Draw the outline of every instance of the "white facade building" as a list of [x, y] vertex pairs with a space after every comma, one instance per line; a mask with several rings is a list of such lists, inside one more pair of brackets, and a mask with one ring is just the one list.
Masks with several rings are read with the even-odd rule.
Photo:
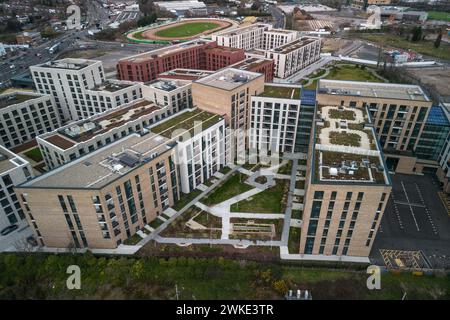
[[186, 108], [192, 108], [192, 100], [191, 81], [178, 80], [172, 79], [157, 79], [142, 85], [142, 96], [146, 99], [154, 102], [159, 105], [167, 107], [168, 111], [168, 115], [174, 114]]
[[144, 99], [139, 99], [114, 109], [102, 113], [64, 126], [52, 132], [37, 137], [37, 141], [47, 167], [52, 169], [71, 161], [135, 132], [146, 132], [145, 127], [149, 126], [166, 117], [168, 108], [159, 106], [152, 102]]
[[11, 148], [31, 140], [40, 134], [44, 134], [45, 132], [52, 131], [61, 126], [61, 121], [56, 109], [55, 101], [52, 96], [28, 92], [17, 91], [0, 95], [0, 144], [8, 148]]
[[278, 47], [293, 41], [298, 38], [298, 32], [293, 30], [277, 29], [271, 29], [269, 30], [264, 32], [263, 37], [263, 45], [261, 49], [266, 50], [270, 50]]
[[244, 27], [222, 32], [217, 34], [212, 35], [212, 40], [217, 41], [218, 45], [223, 46], [236, 48], [240, 48], [246, 50], [251, 50], [257, 48], [264, 48], [264, 33], [272, 28], [272, 26], [268, 24], [257, 23]]
[[307, 66], [320, 59], [320, 54], [321, 42], [320, 38], [306, 37], [302, 37], [279, 47], [265, 52], [265, 57], [274, 60], [275, 64], [274, 76], [278, 78], [286, 78], [294, 74]]
[[261, 150], [281, 152], [294, 152], [300, 112], [300, 86], [288, 85], [266, 85], [264, 93], [251, 97], [251, 108], [250, 131], [249, 145], [250, 149], [261, 151]]
[[[182, 192], [189, 193], [193, 191], [201, 184], [205, 182], [221, 169], [225, 162], [226, 151], [225, 134], [225, 119], [212, 113], [198, 109], [187, 109], [149, 128], [152, 133], [159, 134], [167, 138], [177, 141], [176, 152], [176, 164], [179, 169], [179, 177]], [[166, 125], [173, 122], [174, 126]], [[190, 136], [185, 136], [187, 130]]]
[[107, 81], [105, 77], [102, 62], [98, 61], [82, 59], [63, 59], [29, 67], [38, 92], [52, 95], [55, 99], [56, 104], [61, 118], [63, 122], [79, 120], [107, 110], [141, 97], [139, 84], [135, 83], [119, 81]]
[[32, 178], [33, 176], [32, 169], [30, 165], [27, 161], [13, 153], [4, 147], [0, 146], [0, 221], [0, 230], [1, 230], [10, 225], [17, 224], [21, 227], [28, 225], [15, 193], [14, 187]]

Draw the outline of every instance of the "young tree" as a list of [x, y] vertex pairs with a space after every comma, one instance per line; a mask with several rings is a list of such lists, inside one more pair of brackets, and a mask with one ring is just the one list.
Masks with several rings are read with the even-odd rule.
[[439, 48], [441, 43], [442, 37], [442, 32], [440, 32], [437, 37], [434, 43], [434, 47], [437, 48]]
[[422, 38], [422, 27], [420, 26], [415, 26], [412, 33], [412, 39], [410, 39], [414, 42], [420, 41]]

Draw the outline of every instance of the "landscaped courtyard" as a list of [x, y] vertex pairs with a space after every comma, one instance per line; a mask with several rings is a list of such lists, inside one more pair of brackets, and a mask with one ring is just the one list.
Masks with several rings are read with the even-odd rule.
[[287, 198], [287, 194], [289, 186], [289, 180], [278, 180], [277, 178], [275, 186], [265, 190], [255, 195], [250, 198], [246, 199], [234, 204], [230, 207], [231, 212], [240, 212], [263, 213], [284, 213]]
[[237, 195], [245, 192], [252, 189], [253, 187], [245, 183], [245, 180], [249, 177], [244, 174], [237, 172], [230, 177], [210, 194], [203, 198], [201, 202], [209, 206], [217, 204], [224, 201]]

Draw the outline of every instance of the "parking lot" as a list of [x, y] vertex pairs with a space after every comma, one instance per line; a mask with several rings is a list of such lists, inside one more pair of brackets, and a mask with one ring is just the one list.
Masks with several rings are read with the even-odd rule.
[[391, 196], [387, 205], [370, 257], [373, 263], [384, 265], [390, 259], [395, 263], [390, 267], [402, 267], [402, 259], [406, 261], [407, 252], [414, 252], [407, 254], [413, 256], [419, 251], [424, 261], [420, 264], [420, 268], [450, 268], [450, 217], [438, 195], [439, 185], [434, 175], [417, 176], [413, 175], [396, 174], [391, 176], [393, 185]]

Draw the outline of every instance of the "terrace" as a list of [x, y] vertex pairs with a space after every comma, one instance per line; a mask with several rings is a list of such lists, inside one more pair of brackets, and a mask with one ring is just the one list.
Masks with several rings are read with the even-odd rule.
[[88, 119], [80, 121], [57, 131], [59, 138], [55, 138], [52, 136], [46, 138], [47, 141], [54, 141], [58, 147], [60, 144], [63, 149], [70, 147], [70, 143], [74, 144], [87, 141], [97, 135], [102, 134], [127, 123], [135, 120], [145, 115], [148, 115], [161, 109], [160, 107], [149, 101], [140, 99], [124, 107], [119, 107]]
[[300, 87], [292, 87], [278, 86], [266, 85], [264, 88], [264, 92], [259, 95], [259, 96], [264, 97], [268, 97], [286, 99], [300, 99], [300, 95], [301, 89]]
[[0, 109], [8, 107], [17, 104], [22, 103], [29, 100], [38, 98], [41, 97], [37, 95], [16, 93], [11, 93], [13, 94], [4, 94], [0, 95]]
[[286, 54], [292, 52], [309, 44], [317, 40], [318, 39], [312, 38], [303, 37], [298, 39], [297, 39], [288, 43], [277, 48], [273, 49], [273, 51], [277, 53]]
[[107, 81], [97, 86], [92, 89], [94, 91], [102, 91], [115, 92], [132, 86], [134, 84], [130, 83], [120, 82], [115, 82]]
[[259, 73], [258, 73], [241, 70], [233, 68], [228, 68], [210, 75], [206, 77], [200, 79], [195, 82], [198, 83], [225, 90], [233, 90], [250, 81], [259, 77], [265, 76]]
[[98, 61], [91, 60], [66, 58], [68, 59], [63, 59], [54, 61], [50, 61], [40, 65], [37, 66], [43, 68], [59, 69], [76, 70], [80, 70], [84, 68], [97, 62]]
[[145, 84], [146, 86], [157, 89], [169, 92], [182, 87], [183, 87], [190, 83], [187, 81], [166, 80], [163, 79], [159, 79], [152, 81]]
[[321, 182], [361, 183], [389, 184], [386, 170], [382, 158], [382, 154], [378, 149], [372, 125], [368, 122], [369, 118], [365, 110], [341, 106], [319, 106], [316, 125], [316, 134], [314, 174], [315, 179]]

